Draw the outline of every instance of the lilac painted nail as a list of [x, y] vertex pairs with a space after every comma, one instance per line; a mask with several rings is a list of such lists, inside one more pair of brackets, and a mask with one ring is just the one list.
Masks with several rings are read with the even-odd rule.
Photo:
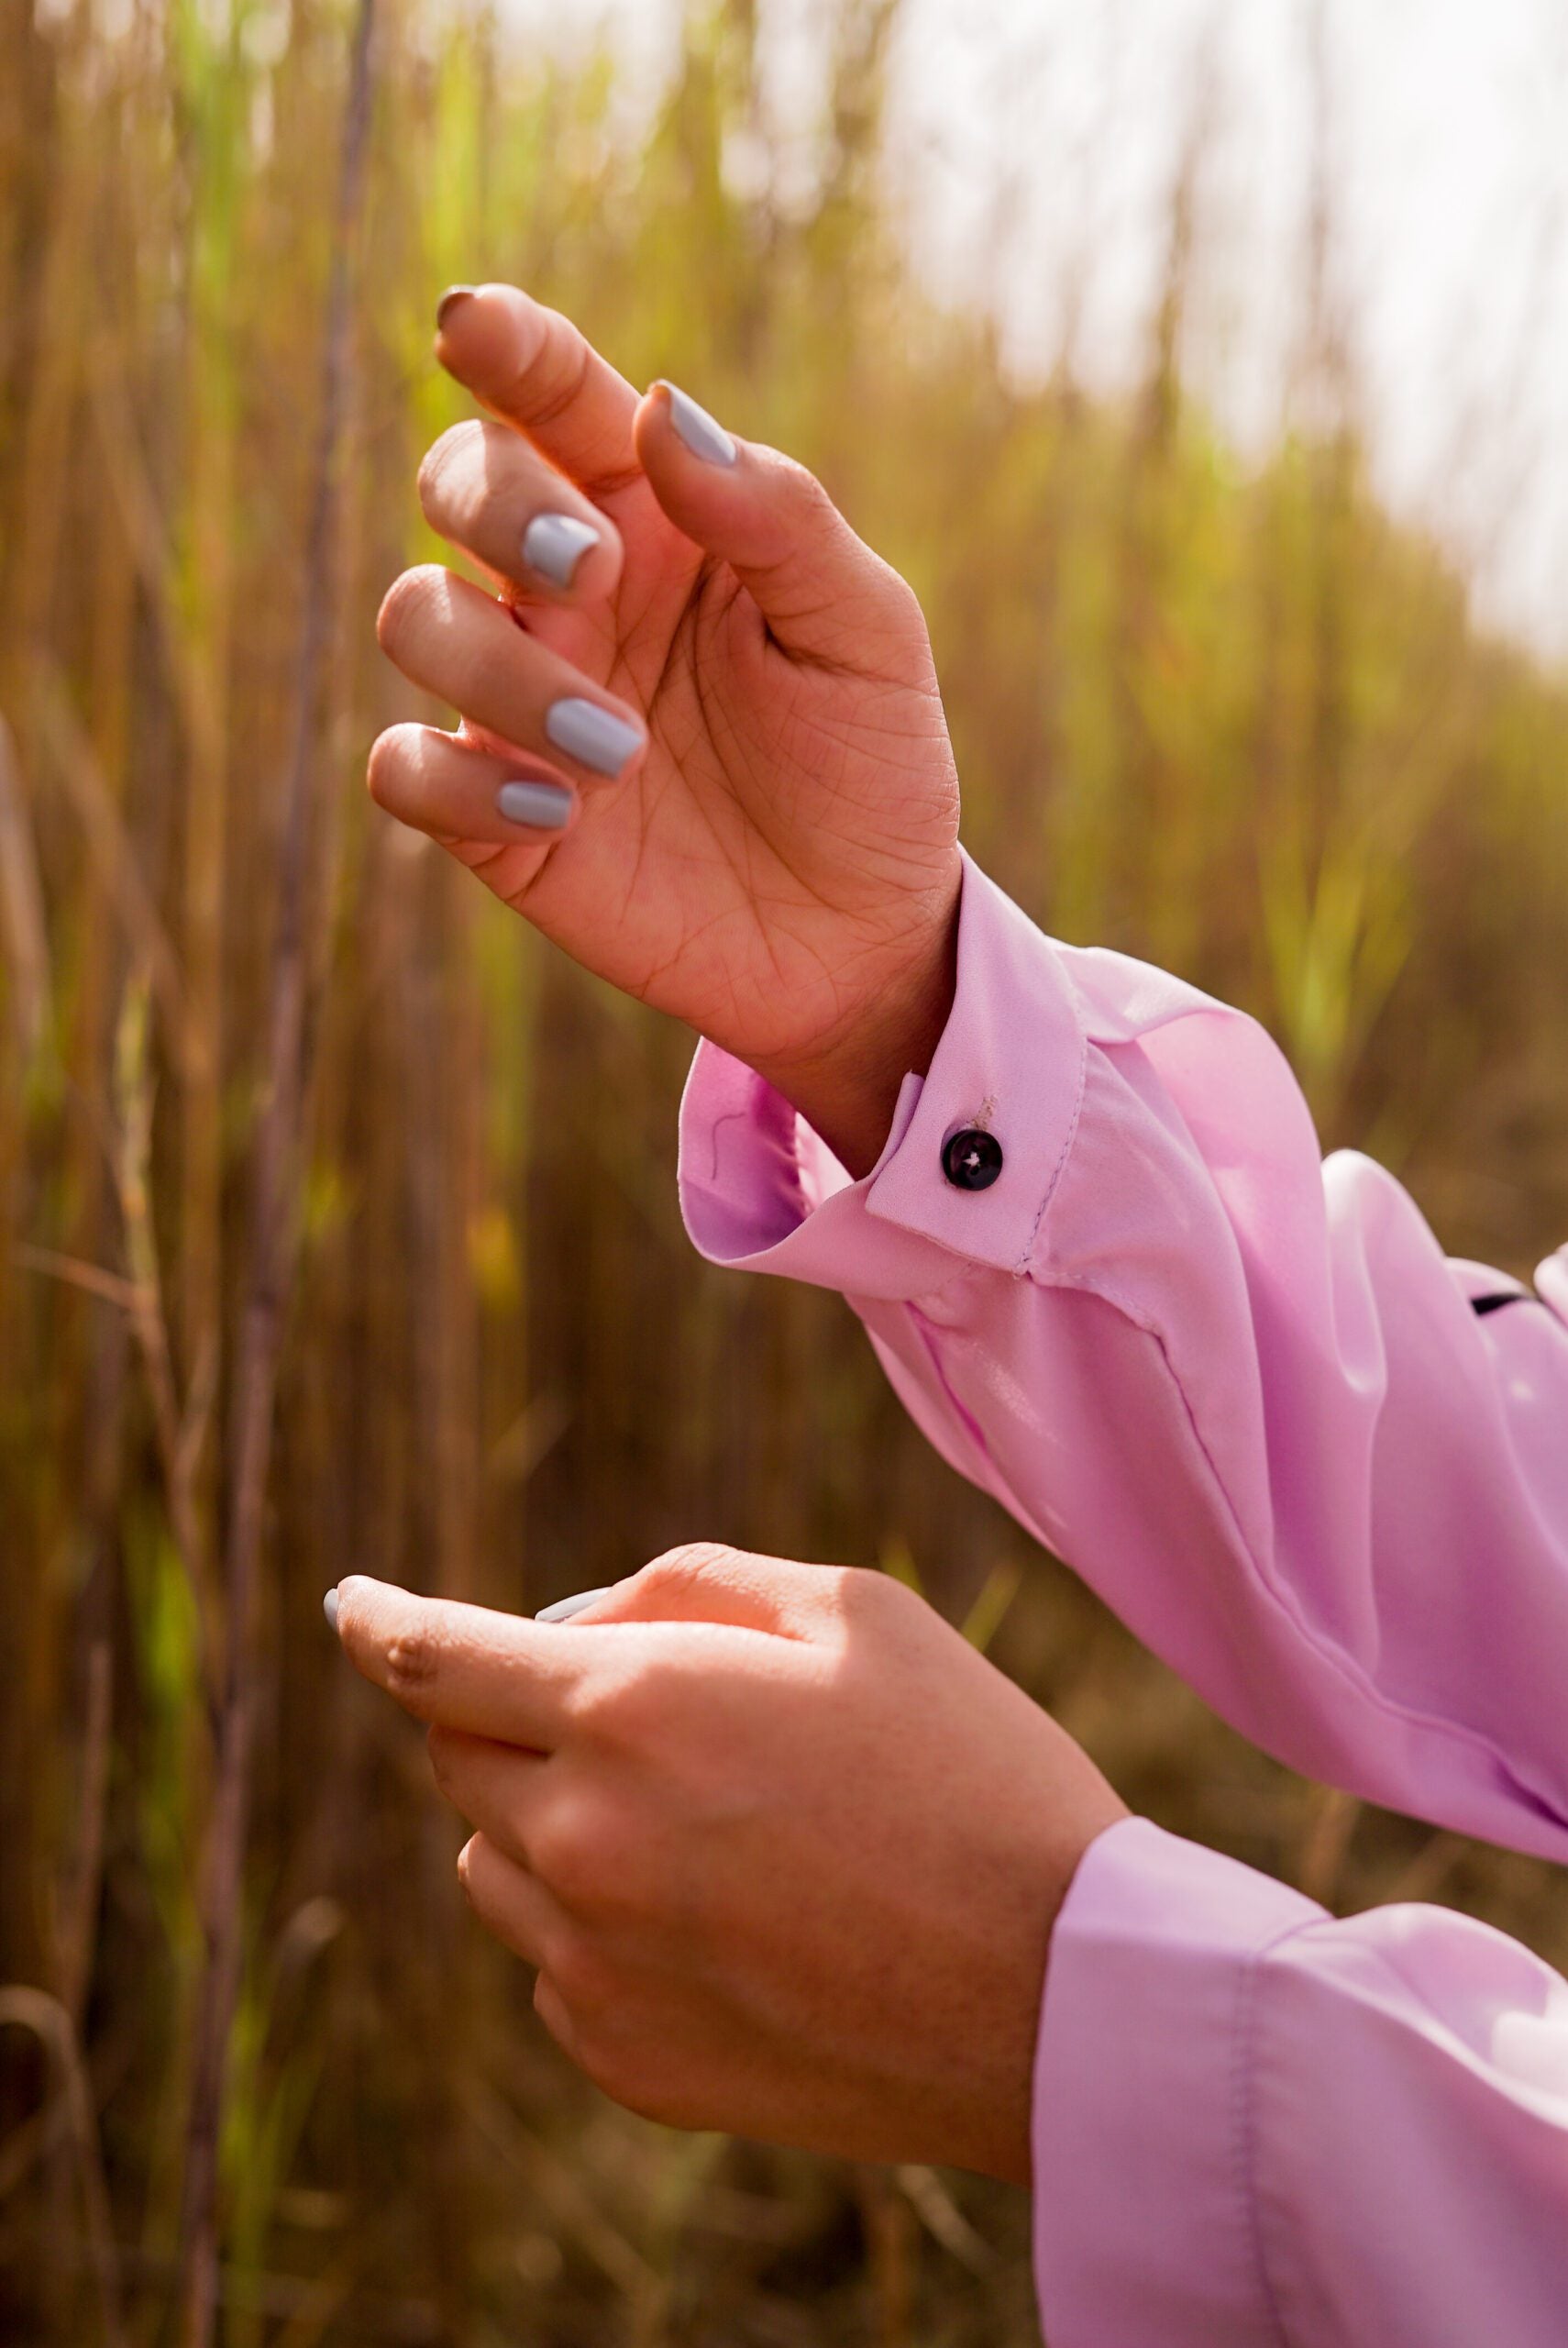
[[545, 714], [545, 732], [550, 742], [584, 765], [603, 775], [614, 776], [643, 744], [641, 730], [587, 698], [569, 696], [553, 703]]
[[326, 1619], [329, 1628], [333, 1631], [337, 1632], [339, 1602], [337, 1589], [336, 1585], [326, 1593], [323, 1603]]
[[729, 434], [691, 397], [666, 379], [659, 379], [659, 385], [669, 393], [671, 423], [679, 437], [692, 453], [706, 462], [727, 467], [736, 462], [736, 445]]
[[502, 785], [497, 794], [497, 809], [504, 820], [536, 829], [556, 831], [564, 828], [571, 816], [572, 792], [558, 785], [539, 781], [514, 781]]
[[600, 531], [577, 517], [557, 513], [544, 513], [533, 516], [523, 536], [522, 551], [525, 563], [558, 588], [569, 588], [580, 558], [600, 541]]
[[610, 1593], [610, 1585], [571, 1596], [538, 1611], [534, 1619], [540, 1623], [560, 1623], [583, 1611]]

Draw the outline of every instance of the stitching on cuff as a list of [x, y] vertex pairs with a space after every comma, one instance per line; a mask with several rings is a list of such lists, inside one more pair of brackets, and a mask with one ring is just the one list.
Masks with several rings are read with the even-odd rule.
[[1275, 2338], [1282, 2348], [1289, 2348], [1289, 2338], [1269, 2266], [1256, 2184], [1256, 2154], [1259, 2133], [1255, 2091], [1256, 2068], [1254, 2035], [1264, 1962], [1279, 1947], [1311, 1925], [1299, 1922], [1286, 1926], [1247, 1955], [1238, 1984], [1231, 2057], [1231, 2095], [1235, 2136], [1235, 2159], [1245, 2227], [1253, 2249], [1262, 2300]]
[[1079, 1024], [1079, 1052], [1073, 1107], [1066, 1135], [1035, 1213], [1024, 1248], [1013, 1268], [1014, 1278], [1022, 1277], [1029, 1271], [1043, 1220], [1059, 1182], [1078, 1131], [1086, 1091], [1088, 1043], [1088, 1033]]
[[749, 1124], [753, 1121], [753, 1113], [749, 1106], [727, 1111], [711, 1121], [708, 1135], [711, 1162], [708, 1179], [703, 1187], [715, 1195], [723, 1195], [719, 1182], [719, 1156], [718, 1136], [723, 1128], [735, 1122]]

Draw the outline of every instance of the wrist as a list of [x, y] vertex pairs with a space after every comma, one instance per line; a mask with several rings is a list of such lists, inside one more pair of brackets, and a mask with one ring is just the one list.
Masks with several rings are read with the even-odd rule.
[[803, 1116], [856, 1180], [867, 1173], [882, 1152], [904, 1076], [926, 1074], [952, 1010], [956, 982], [957, 876], [950, 900], [920, 955], [906, 969], [863, 1000], [831, 1037], [819, 1040], [807, 1054], [747, 1058], [750, 1065]]

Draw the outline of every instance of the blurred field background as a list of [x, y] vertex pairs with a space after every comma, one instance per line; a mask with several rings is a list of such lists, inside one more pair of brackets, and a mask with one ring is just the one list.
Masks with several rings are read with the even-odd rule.
[[469, 1923], [418, 1735], [345, 1670], [321, 1624], [321, 1592], [349, 1569], [528, 1610], [696, 1535], [910, 1573], [1090, 1747], [1132, 1803], [1344, 1909], [1408, 1897], [1454, 1901], [1568, 1964], [1562, 1878], [1301, 1783], [1242, 1746], [912, 1434], [836, 1301], [708, 1270], [684, 1243], [674, 1202], [674, 1112], [690, 1040], [585, 979], [362, 795], [366, 746], [410, 701], [373, 646], [376, 601], [423, 539], [412, 484], [424, 445], [464, 407], [428, 357], [433, 296], [449, 279], [512, 278], [574, 314], [635, 382], [668, 371], [740, 430], [802, 455], [925, 600], [962, 767], [967, 844], [1047, 927], [1150, 956], [1259, 1013], [1294, 1058], [1330, 1144], [1366, 1146], [1411, 1183], [1449, 1247], [1521, 1272], [1568, 1231], [1568, 685], [1474, 621], [1463, 581], [1373, 495], [1343, 326], [1304, 260], [1296, 416], [1264, 462], [1242, 462], [1183, 382], [1206, 132], [1197, 102], [1169, 192], [1165, 265], [1135, 384], [1091, 395], [1069, 360], [1020, 382], [981, 313], [944, 313], [911, 274], [880, 162], [897, 0], [844, 0], [823, 18], [825, 97], [812, 183], [783, 202], [768, 177], [750, 0], [696, 9], [669, 88], [634, 139], [618, 133], [613, 56], [551, 65], [457, 7], [324, 0], [0, 0], [0, 2335], [9, 2343], [349, 2344], [968, 2348], [1035, 2340], [1024, 2197], [964, 2176], [859, 2170], [633, 2121], [579, 2083], [533, 2019], [528, 1977]]

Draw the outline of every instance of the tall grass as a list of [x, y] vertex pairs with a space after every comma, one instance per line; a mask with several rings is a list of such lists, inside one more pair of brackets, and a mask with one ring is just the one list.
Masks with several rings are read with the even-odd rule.
[[[1251, 1755], [920, 1445], [833, 1300], [708, 1272], [683, 1242], [672, 1197], [673, 1110], [688, 1040], [563, 965], [433, 851], [374, 817], [359, 785], [370, 737], [412, 704], [372, 646], [378, 593], [424, 541], [411, 487], [421, 449], [461, 404], [427, 358], [432, 296], [449, 278], [512, 277], [572, 311], [635, 381], [669, 371], [739, 428], [803, 455], [926, 601], [964, 775], [969, 845], [1049, 926], [1151, 955], [1262, 1014], [1294, 1056], [1330, 1142], [1368, 1146], [1414, 1184], [1451, 1247], [1522, 1269], [1567, 1228], [1568, 693], [1471, 621], [1462, 583], [1373, 499], [1349, 402], [1314, 397], [1315, 428], [1244, 470], [1180, 386], [1198, 140], [1173, 191], [1170, 259], [1142, 384], [1119, 404], [1009, 382], [985, 323], [936, 314], [911, 282], [876, 173], [893, 0], [843, 0], [813, 198], [780, 205], [725, 165], [759, 123], [752, 9], [734, 0], [690, 25], [676, 81], [635, 151], [612, 135], [613, 72], [517, 60], [487, 19], [381, 0], [363, 198], [341, 203], [353, 24], [338, 6], [0, 0], [0, 2331], [18, 2342], [1025, 2342], [1033, 2336], [1021, 2198], [960, 2176], [861, 2171], [634, 2122], [580, 2085], [535, 2025], [521, 1971], [468, 1926], [418, 1741], [344, 1670], [320, 1624], [320, 1592], [349, 1569], [529, 1608], [697, 1534], [911, 1571], [955, 1618], [1022, 1575], [994, 1649], [1149, 1811], [1340, 1903], [1449, 1897], [1568, 1959], [1568, 1901], [1549, 1870], [1356, 1809]], [[304, 1083], [277, 1164], [278, 1389], [259, 1396], [243, 1332], [258, 1296], [257, 1178], [290, 1065]], [[297, 1062], [275, 1040], [290, 858], [301, 847]], [[251, 1788], [237, 1811], [223, 1763], [226, 1693], [241, 1654]], [[344, 333], [337, 425], [324, 414], [324, 337]], [[243, 1463], [248, 1393], [272, 1449], [262, 1484]], [[254, 1501], [254, 1588], [223, 1579]], [[333, 510], [327, 592], [310, 516]], [[304, 829], [289, 814], [291, 761], [310, 785]]]

